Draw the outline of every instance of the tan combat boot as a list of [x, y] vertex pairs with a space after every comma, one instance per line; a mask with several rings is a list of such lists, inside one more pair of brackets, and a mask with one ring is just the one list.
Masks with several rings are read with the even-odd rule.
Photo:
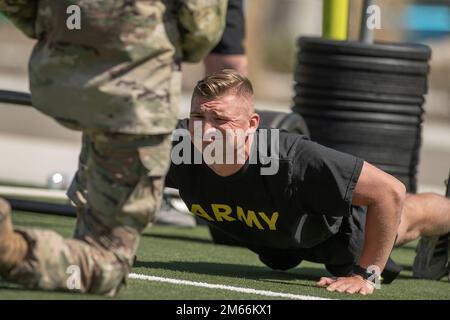
[[9, 204], [4, 199], [0, 198], [0, 275], [4, 275], [16, 265], [24, 259], [27, 253], [28, 245], [25, 239], [18, 233], [14, 232], [11, 217], [11, 209]]

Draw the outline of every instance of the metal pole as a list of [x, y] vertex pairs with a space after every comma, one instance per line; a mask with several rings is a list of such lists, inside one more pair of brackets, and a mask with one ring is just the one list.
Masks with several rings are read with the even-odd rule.
[[348, 24], [349, 4], [349, 0], [323, 0], [323, 30], [322, 32], [323, 38], [337, 40], [347, 40], [348, 36]]
[[12, 91], [4, 90], [0, 90], [0, 103], [4, 103], [15, 104], [26, 106], [32, 106], [31, 100], [31, 96], [29, 93]]
[[375, 4], [375, 0], [364, 0], [363, 4], [361, 17], [360, 34], [360, 39], [359, 37], [360, 42], [362, 42], [372, 44], [374, 41], [374, 33], [373, 29], [369, 28], [367, 24], [368, 15], [367, 10], [369, 7]]
[[76, 217], [76, 208], [68, 204], [62, 204], [43, 202], [31, 200], [19, 199], [14, 198], [10, 197], [4, 197], [10, 204], [13, 210], [48, 214], [64, 216], [72, 217]]

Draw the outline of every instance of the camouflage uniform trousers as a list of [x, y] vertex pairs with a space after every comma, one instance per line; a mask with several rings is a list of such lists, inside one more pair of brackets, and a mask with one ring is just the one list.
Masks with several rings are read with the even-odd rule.
[[[30, 246], [26, 259], [10, 271], [5, 278], [28, 287], [49, 290], [64, 290], [112, 295], [117, 293], [131, 269], [141, 233], [153, 218], [155, 213], [159, 209], [164, 181], [170, 162], [171, 139], [169, 134], [153, 135], [144, 136], [106, 133], [87, 129], [83, 134], [83, 146], [80, 155], [79, 167], [68, 193], [69, 197], [77, 206], [77, 222], [73, 239], [66, 239], [55, 232], [48, 230], [28, 229], [18, 230], [25, 238]], [[74, 279], [75, 271], [79, 272], [79, 282]]]

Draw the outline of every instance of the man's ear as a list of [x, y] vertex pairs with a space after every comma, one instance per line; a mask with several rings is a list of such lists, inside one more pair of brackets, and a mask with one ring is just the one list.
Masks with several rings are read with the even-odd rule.
[[251, 132], [255, 132], [259, 126], [260, 121], [260, 117], [259, 114], [255, 113], [253, 113], [250, 118], [249, 121], [249, 131]]

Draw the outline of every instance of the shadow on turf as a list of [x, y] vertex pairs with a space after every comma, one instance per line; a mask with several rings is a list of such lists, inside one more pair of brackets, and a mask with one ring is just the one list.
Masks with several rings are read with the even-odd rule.
[[[2, 291], [9, 291], [16, 292], [21, 295], [30, 293], [35, 295], [26, 297], [26, 299], [42, 299], [46, 300], [50, 299], [46, 296], [42, 297], [36, 295], [41, 294], [39, 293], [46, 294], [60, 294], [56, 299], [86, 299], [86, 293], [74, 292], [63, 290], [45, 290], [37, 288], [27, 288], [18, 284], [17, 284], [0, 279], [0, 296]], [[112, 297], [109, 297], [98, 294], [88, 293], [89, 299], [112, 299]], [[14, 300], [19, 300], [19, 295], [18, 298]], [[0, 300], [4, 300], [1, 297]]]
[[168, 240], [187, 241], [199, 243], [208, 244], [213, 244], [212, 240], [208, 239], [200, 238], [185, 236], [168, 235], [154, 234], [144, 234], [141, 236], [146, 237], [161, 239]]
[[410, 265], [403, 264], [399, 264], [403, 269], [403, 271], [408, 271], [412, 272], [413, 271], [413, 267]]
[[276, 282], [286, 284], [299, 285], [299, 283], [280, 282], [279, 280], [303, 280], [318, 281], [320, 277], [328, 275], [325, 270], [310, 268], [304, 268], [298, 267], [289, 271], [280, 271], [272, 270], [266, 267], [260, 266], [255, 266], [225, 263], [172, 261], [168, 262], [153, 262], [137, 261], [133, 266], [137, 268], [145, 268], [162, 269], [181, 272], [195, 273], [201, 275], [206, 275], [220, 276], [250, 279], [271, 282]]
[[24, 289], [24, 288], [14, 284], [8, 282], [3, 280], [0, 280], [0, 290], [10, 290], [23, 291]]

